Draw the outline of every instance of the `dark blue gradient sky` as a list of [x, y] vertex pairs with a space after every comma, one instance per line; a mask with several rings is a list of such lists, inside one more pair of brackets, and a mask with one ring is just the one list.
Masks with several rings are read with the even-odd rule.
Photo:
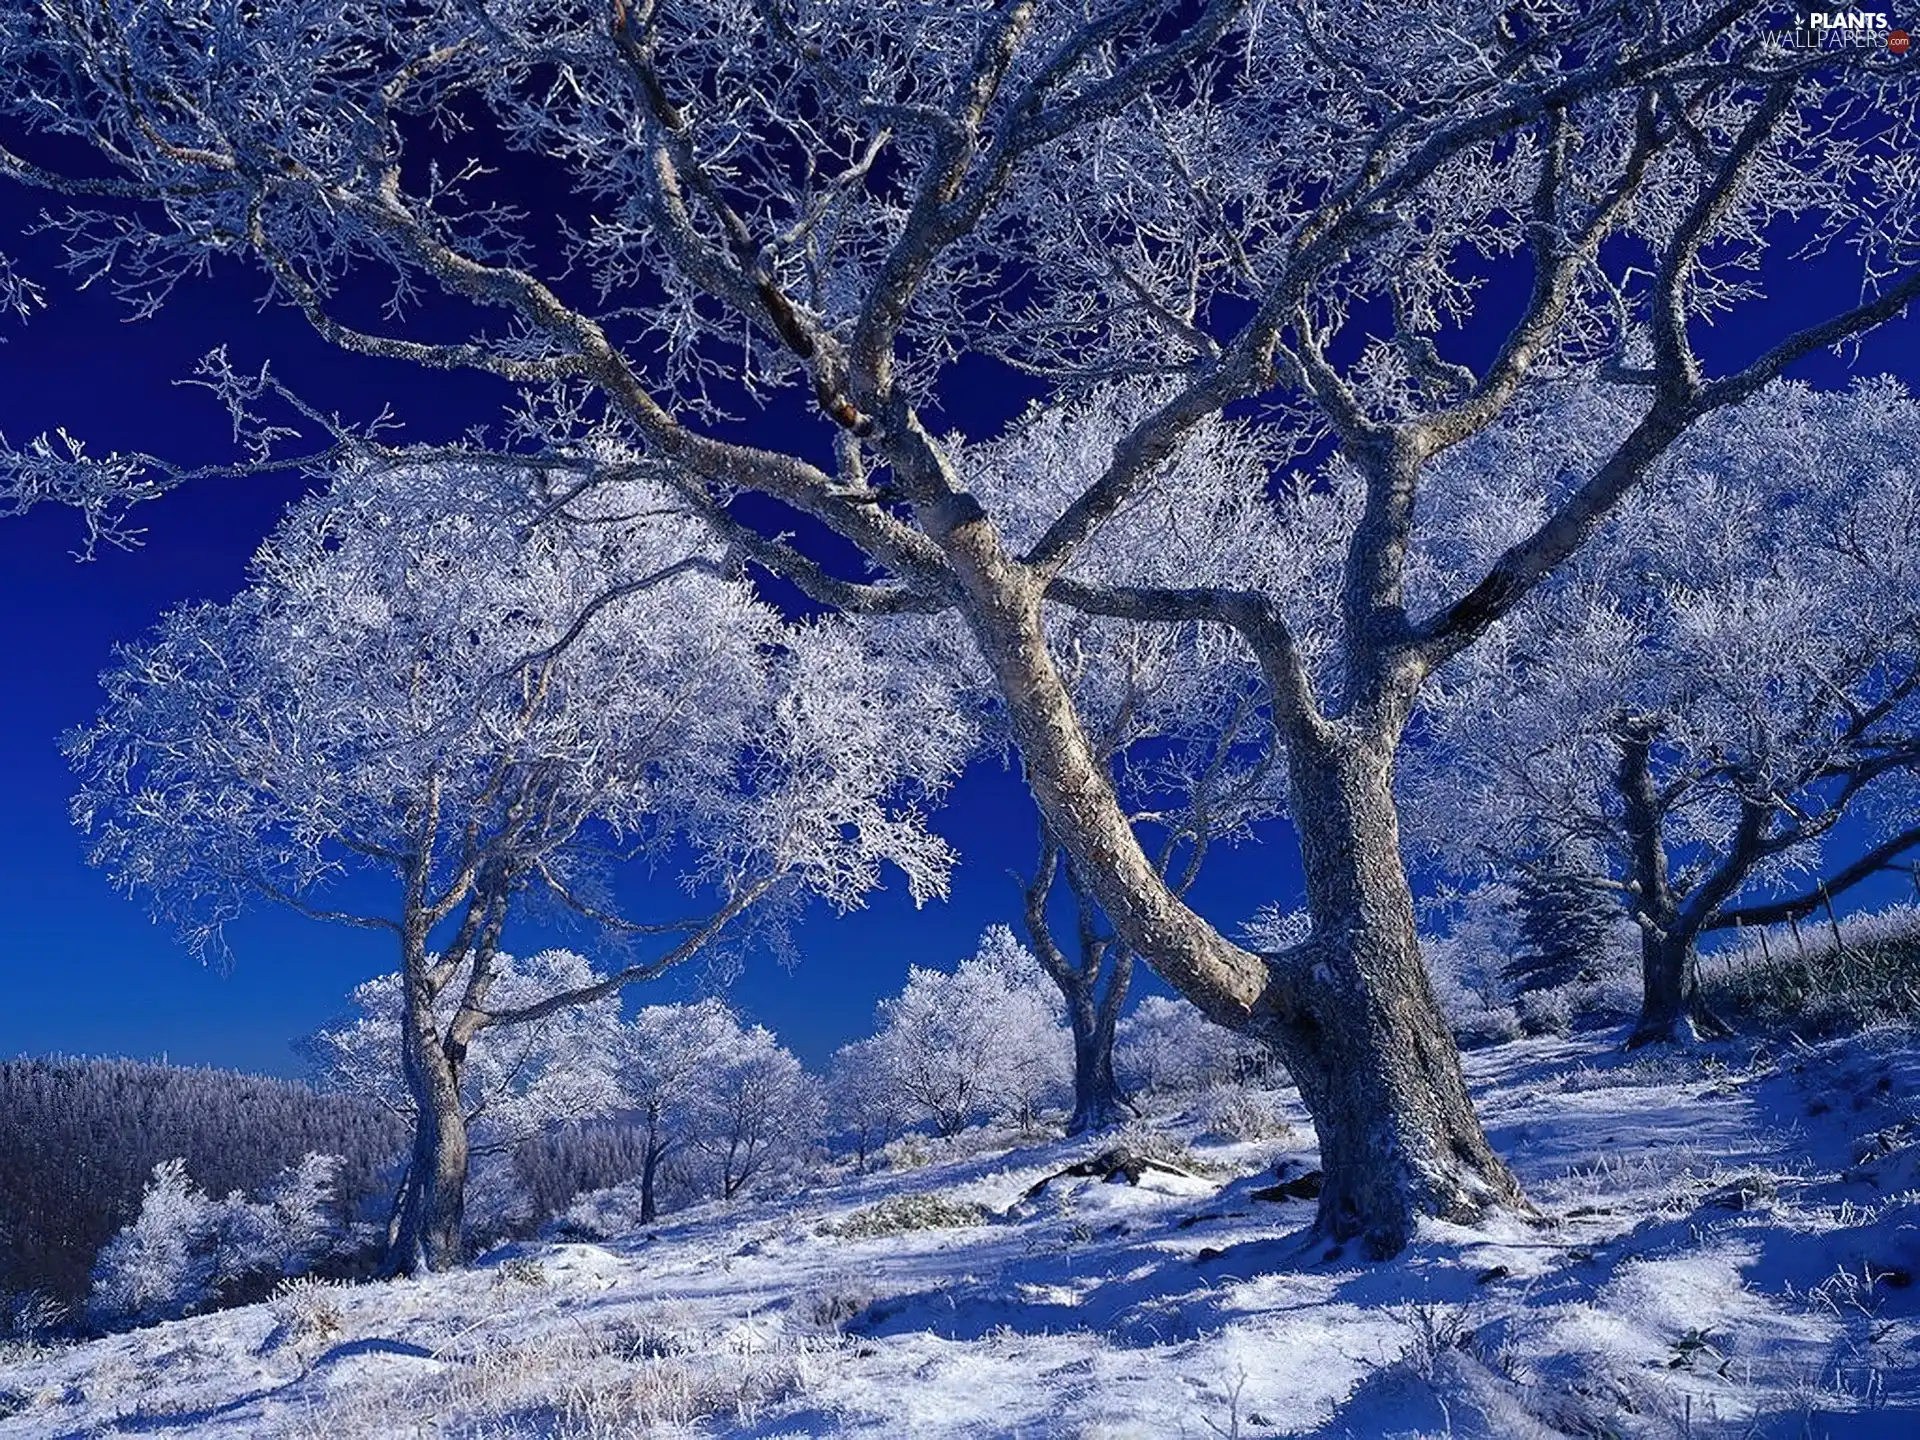
[[[46, 509], [0, 527], [0, 791], [0, 1052], [122, 1053], [284, 1072], [300, 1068], [289, 1041], [336, 1014], [353, 983], [393, 966], [389, 939], [263, 910], [233, 929], [234, 964], [224, 973], [201, 965], [85, 864], [82, 839], [67, 822], [68, 776], [56, 745], [61, 731], [90, 718], [113, 643], [138, 637], [168, 605], [190, 598], [225, 598], [240, 584], [248, 555], [296, 491], [290, 481], [198, 483], [146, 509], [147, 545], [77, 565], [72, 552], [83, 534], [76, 516]], [[56, 272], [57, 257], [46, 238], [16, 238], [36, 208], [20, 191], [0, 191], [0, 247], [47, 284], [52, 306], [26, 326], [7, 325], [0, 351], [0, 431], [16, 444], [63, 425], [96, 451], [137, 448], [193, 462], [228, 457], [225, 415], [208, 395], [177, 385], [203, 353], [223, 343], [243, 369], [266, 361], [307, 400], [364, 419], [390, 400], [415, 439], [442, 438], [497, 415], [507, 393], [496, 381], [339, 356], [282, 311], [259, 309], [260, 279], [236, 265], [186, 288], [158, 319], [133, 325], [104, 291], [75, 292]], [[814, 913], [797, 935], [805, 959], [792, 974], [760, 956], [732, 984], [732, 999], [814, 1062], [867, 1028], [875, 1000], [899, 987], [908, 963], [950, 963], [969, 951], [984, 924], [1016, 921], [1018, 893], [1009, 871], [1032, 863], [1033, 813], [1018, 780], [995, 764], [971, 771], [937, 822], [963, 855], [951, 901], [915, 912], [897, 884], [851, 917]], [[1217, 852], [1194, 895], [1201, 911], [1230, 928], [1267, 900], [1295, 903], [1299, 878], [1290, 838], [1279, 830], [1264, 844]], [[1742, 351], [1848, 301], [1844, 268], [1781, 261], [1769, 277], [1776, 297], [1702, 339], [1707, 356]], [[1871, 336], [1852, 367], [1920, 380], [1920, 348], [1909, 320]], [[1007, 408], [1006, 388], [984, 385], [952, 394], [944, 421], [970, 426]], [[1797, 372], [1823, 383], [1843, 383], [1846, 368], [1822, 355]], [[1485, 299], [1495, 313], [1520, 293], [1521, 276], [1498, 276]], [[635, 993], [679, 997], [703, 983], [697, 970]], [[1879, 902], [1904, 889], [1892, 880], [1862, 894]]]

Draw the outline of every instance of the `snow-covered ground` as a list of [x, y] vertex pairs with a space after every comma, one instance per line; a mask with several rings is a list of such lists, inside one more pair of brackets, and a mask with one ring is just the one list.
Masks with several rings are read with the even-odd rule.
[[[61, 1349], [0, 1357], [0, 1433], [23, 1440], [140, 1434], [240, 1437], [585, 1436], [1136, 1437], [1305, 1435], [1909, 1437], [1920, 1425], [1920, 1035], [1886, 1029], [1823, 1046], [1622, 1057], [1617, 1035], [1514, 1042], [1467, 1058], [1493, 1140], [1520, 1170], [1543, 1219], [1474, 1231], [1434, 1225], [1400, 1261], [1370, 1265], [1305, 1242], [1311, 1204], [1253, 1196], [1314, 1163], [1304, 1121], [1291, 1140], [1191, 1147], [1203, 1176], [1148, 1170], [1138, 1186], [1080, 1177], [1035, 1183], [1101, 1148], [1094, 1141], [1032, 1145], [853, 1179], [777, 1205], [708, 1208], [614, 1241], [512, 1247], [462, 1274], [416, 1282], [301, 1290], [280, 1300]], [[960, 1221], [875, 1235], [887, 1216]]]

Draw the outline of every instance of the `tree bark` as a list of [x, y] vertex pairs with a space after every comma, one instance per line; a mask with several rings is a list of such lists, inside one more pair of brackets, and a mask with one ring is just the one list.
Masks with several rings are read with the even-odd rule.
[[457, 1068], [438, 1035], [424, 959], [410, 956], [404, 975], [403, 1071], [416, 1114], [409, 1176], [388, 1256], [389, 1274], [418, 1274], [456, 1269], [464, 1262], [464, 1195], [469, 1156], [468, 1137]]
[[658, 1134], [658, 1107], [650, 1107], [648, 1119], [648, 1138], [641, 1179], [641, 1201], [640, 1224], [653, 1224], [657, 1216], [657, 1179], [659, 1167], [666, 1149]]
[[1117, 954], [1104, 994], [1096, 998], [1094, 984], [1076, 980], [1063, 983], [1075, 1054], [1074, 1079], [1074, 1108], [1065, 1133], [1075, 1136], [1123, 1124], [1139, 1114], [1120, 1086], [1113, 1071], [1113, 1053], [1118, 1014], [1130, 981], [1131, 953], [1123, 949]]
[[1301, 844], [1313, 934], [1287, 961], [1295, 976], [1293, 1004], [1277, 1008], [1267, 1026], [1274, 1050], [1298, 1086], [1320, 1138], [1323, 1181], [1318, 1228], [1334, 1241], [1357, 1240], [1372, 1257], [1391, 1256], [1407, 1244], [1420, 1217], [1470, 1220], [1492, 1207], [1525, 1208], [1520, 1188], [1485, 1137], [1466, 1088], [1455, 1041], [1438, 1005], [1419, 949], [1413, 901], [1399, 847], [1390, 750], [1337, 731], [1313, 743], [1302, 735], [1289, 736], [1290, 797]]
[[1669, 936], [1642, 929], [1643, 1002], [1637, 1023], [1627, 1042], [1628, 1050], [1652, 1043], [1724, 1038], [1732, 1034], [1732, 1028], [1713, 1012], [1703, 996], [1698, 978], [1697, 953], [1690, 935]]
[[[1651, 1043], [1689, 1041], [1730, 1036], [1731, 1028], [1710, 1010], [1699, 988], [1696, 943], [1700, 922], [1709, 907], [1703, 901], [1683, 908], [1669, 878], [1661, 799], [1652, 771], [1652, 750], [1658, 733], [1651, 723], [1633, 716], [1624, 722], [1619, 740], [1620, 760], [1616, 774], [1630, 859], [1634, 915], [1640, 929], [1643, 982], [1642, 1010], [1626, 1045], [1629, 1050]], [[1742, 842], [1752, 825], [1742, 826]]]
[[1489, 1145], [1468, 1097], [1455, 1043], [1441, 1015], [1420, 957], [1391, 787], [1391, 742], [1368, 746], [1330, 723], [1291, 726], [1289, 760], [1294, 819], [1299, 827], [1315, 936], [1285, 956], [1261, 957], [1230, 943], [1175, 895], [1141, 847], [1082, 728], [1043, 638], [1038, 588], [1002, 550], [978, 506], [959, 495], [946, 515], [927, 516], [970, 596], [964, 611], [1006, 701], [1028, 780], [1049, 829], [1074, 861], [1120, 938], [1217, 1023], [1264, 1038], [1295, 1080], [1319, 1137], [1326, 1176], [1316, 1226], [1336, 1244], [1355, 1240], [1374, 1258], [1390, 1257], [1405, 1247], [1422, 1215], [1463, 1221], [1496, 1206], [1525, 1206], [1517, 1184]]
[[[1120, 1087], [1113, 1071], [1113, 1048], [1118, 1019], [1130, 987], [1133, 953], [1100, 927], [1089, 890], [1071, 864], [1066, 867], [1077, 916], [1077, 954], [1071, 959], [1058, 944], [1046, 910], [1060, 866], [1061, 848], [1042, 825], [1037, 872], [1025, 890], [1025, 923], [1035, 955], [1062, 993], [1074, 1048], [1074, 1106], [1065, 1132], [1071, 1137], [1124, 1123], [1140, 1113]], [[1108, 979], [1103, 991], [1099, 985], [1103, 971]]]

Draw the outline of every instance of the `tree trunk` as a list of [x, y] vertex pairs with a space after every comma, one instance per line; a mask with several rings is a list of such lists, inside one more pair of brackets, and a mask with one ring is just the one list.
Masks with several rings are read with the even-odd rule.
[[[1709, 1009], [1699, 988], [1695, 942], [1705, 903], [1690, 904], [1684, 914], [1669, 877], [1660, 794], [1652, 773], [1652, 749], [1657, 733], [1650, 722], [1633, 716], [1624, 721], [1619, 741], [1620, 764], [1616, 775], [1632, 872], [1634, 917], [1640, 928], [1644, 995], [1639, 1019], [1626, 1045], [1629, 1050], [1650, 1043], [1723, 1038], [1733, 1031]], [[1715, 889], [1731, 891], [1731, 856]], [[1742, 826], [1743, 837], [1753, 825], [1749, 819]]]
[[641, 1203], [640, 1224], [653, 1224], [657, 1216], [657, 1196], [656, 1187], [659, 1166], [666, 1149], [659, 1141], [657, 1110], [650, 1110], [647, 1142], [641, 1179]]
[[409, 964], [405, 976], [406, 997], [402, 1040], [404, 1076], [417, 1113], [408, 1180], [388, 1256], [389, 1274], [414, 1274], [458, 1268], [464, 1261], [463, 1228], [465, 1187], [469, 1155], [467, 1129], [459, 1091], [459, 1076], [437, 1033], [423, 964]]
[[1358, 1240], [1370, 1256], [1389, 1257], [1405, 1247], [1420, 1216], [1467, 1219], [1492, 1206], [1524, 1206], [1517, 1184], [1487, 1143], [1467, 1094], [1455, 1043], [1440, 1013], [1419, 954], [1391, 787], [1391, 744], [1370, 748], [1325, 721], [1288, 737], [1293, 814], [1300, 831], [1315, 936], [1283, 957], [1261, 958], [1228, 941], [1175, 896], [1142, 849], [1090, 744], [1044, 641], [1036, 586], [1001, 550], [984, 517], [961, 498], [956, 515], [931, 517], [971, 594], [966, 614], [1007, 704], [1028, 780], [1049, 829], [1076, 864], [1120, 938], [1214, 1021], [1265, 1038], [1295, 1080], [1318, 1133], [1326, 1177], [1317, 1226], [1332, 1241]]
[[1455, 1042], [1434, 995], [1419, 947], [1412, 896], [1399, 847], [1390, 752], [1337, 733], [1310, 744], [1304, 736], [1289, 737], [1290, 799], [1300, 839], [1313, 933], [1290, 962], [1297, 984], [1294, 1005], [1270, 1022], [1274, 1049], [1299, 1088], [1320, 1137], [1323, 1180], [1318, 1227], [1332, 1240], [1356, 1239], [1375, 1258], [1393, 1255], [1407, 1243], [1420, 1216], [1468, 1221], [1492, 1206], [1524, 1207], [1518, 1185], [1487, 1141], [1468, 1094]]
[[1118, 1011], [1127, 989], [1131, 963], [1130, 954], [1122, 950], [1104, 995], [1097, 1002], [1091, 983], [1067, 987], [1067, 1007], [1075, 1054], [1074, 1079], [1074, 1108], [1065, 1133], [1075, 1136], [1126, 1123], [1139, 1113], [1119, 1085], [1113, 1071], [1113, 1050]]
[[1638, 1021], [1626, 1045], [1630, 1050], [1646, 1044], [1726, 1038], [1733, 1030], [1710, 1009], [1700, 988], [1696, 953], [1691, 936], [1660, 934], [1649, 928], [1642, 931], [1643, 1001]]

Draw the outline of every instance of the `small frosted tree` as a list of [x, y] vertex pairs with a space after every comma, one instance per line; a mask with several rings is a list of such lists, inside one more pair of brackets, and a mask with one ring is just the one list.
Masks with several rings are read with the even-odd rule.
[[106, 1243], [96, 1261], [87, 1310], [96, 1323], [110, 1327], [151, 1324], [236, 1299], [277, 1279], [304, 1273], [331, 1251], [339, 1236], [334, 1187], [341, 1166], [338, 1157], [311, 1153], [273, 1179], [255, 1199], [237, 1190], [221, 1201], [195, 1186], [181, 1158], [157, 1163], [135, 1218]]
[[851, 1144], [857, 1169], [864, 1171], [874, 1156], [912, 1120], [911, 1105], [897, 1090], [882, 1063], [884, 1044], [875, 1036], [843, 1046], [834, 1053], [826, 1077], [827, 1122], [836, 1134]]
[[1063, 1024], [1058, 989], [1006, 926], [992, 926], [984, 933], [976, 953], [950, 972], [912, 967], [902, 993], [880, 1003], [870, 1058], [888, 1085], [943, 1137], [992, 1116], [1032, 1127], [1041, 1109], [1062, 1095], [1071, 1081], [1072, 1044]]
[[1125, 1082], [1142, 1095], [1159, 1099], [1187, 1097], [1212, 1087], [1238, 1083], [1261, 1068], [1262, 1050], [1236, 1033], [1212, 1022], [1193, 1005], [1177, 997], [1147, 996], [1119, 1023], [1116, 1047], [1116, 1065]]
[[88, 1311], [102, 1325], [143, 1325], [182, 1316], [210, 1302], [217, 1270], [215, 1248], [220, 1222], [219, 1203], [194, 1186], [181, 1159], [158, 1163], [143, 1195], [138, 1215], [103, 1247], [95, 1266]]
[[692, 1144], [699, 1115], [703, 1074], [735, 1023], [723, 1002], [709, 998], [695, 1004], [650, 1006], [640, 1009], [621, 1033], [618, 1072], [622, 1105], [632, 1113], [644, 1137], [639, 1188], [639, 1224], [652, 1224], [657, 1217], [666, 1168]]
[[699, 1071], [691, 1134], [711, 1191], [730, 1201], [747, 1189], [791, 1175], [816, 1151], [822, 1125], [823, 1109], [819, 1084], [764, 1026], [741, 1027], [736, 1022], [706, 1057]]

